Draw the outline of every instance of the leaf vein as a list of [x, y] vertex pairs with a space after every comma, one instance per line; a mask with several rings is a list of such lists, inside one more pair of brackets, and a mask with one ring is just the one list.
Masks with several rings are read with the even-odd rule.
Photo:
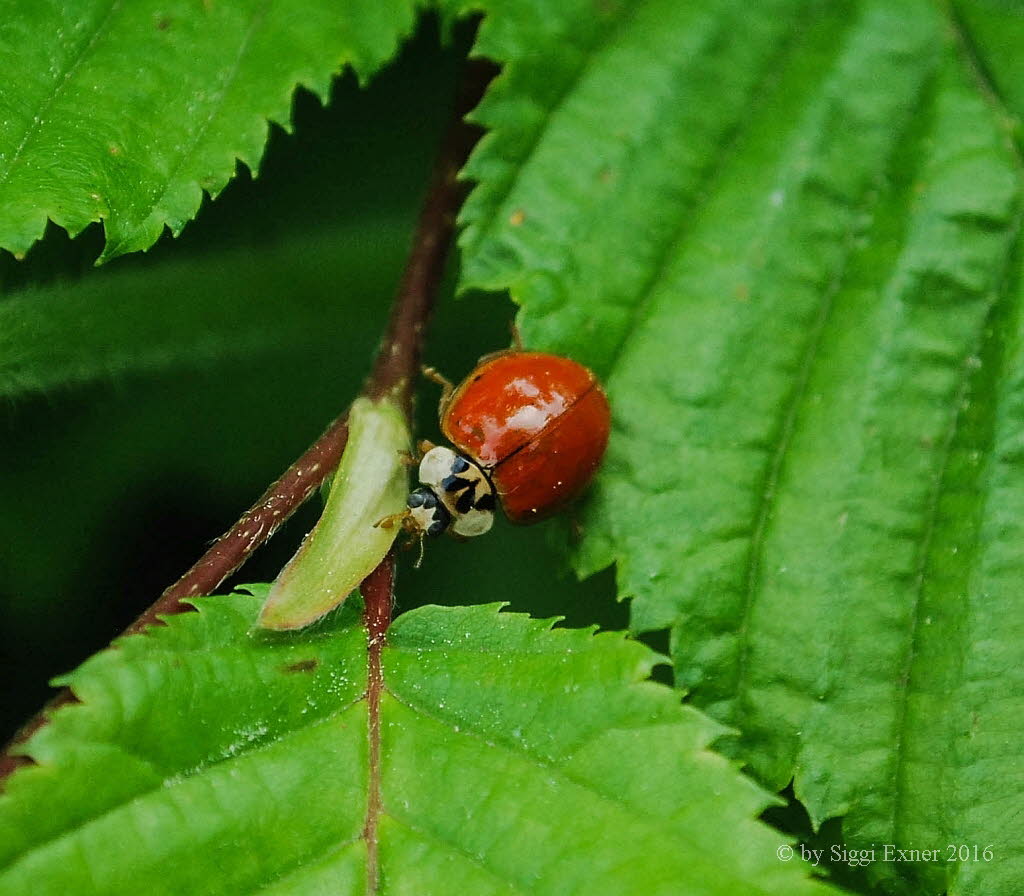
[[468, 860], [472, 864], [486, 872], [496, 880], [506, 884], [511, 888], [511, 892], [519, 894], [529, 894], [530, 890], [522, 889], [518, 883], [502, 874], [496, 869], [482, 860], [480, 856], [474, 855], [459, 845], [436, 834], [419, 827], [386, 811], [385, 815], [393, 822], [434, 845], [445, 849]]
[[978, 51], [976, 43], [966, 22], [949, 0], [937, 0], [940, 9], [955, 37], [958, 51], [975, 81], [979, 91], [986, 101], [993, 109], [1000, 124], [1006, 134], [1018, 167], [1024, 168], [1024, 155], [1018, 142], [1016, 129], [1009, 123], [1017, 118], [1010, 110], [987, 66]]
[[273, 877], [267, 880], [256, 889], [247, 891], [251, 896], [255, 896], [283, 883], [306, 870], [309, 864], [315, 861], [324, 861], [336, 854], [340, 856], [343, 851], [362, 840], [362, 835], [357, 836], [333, 843], [327, 844], [321, 849], [314, 853], [303, 856], [280, 871]]
[[[740, 112], [734, 124], [720, 135], [716, 151], [701, 173], [700, 181], [691, 192], [691, 197], [679, 211], [677, 225], [666, 241], [649, 275], [641, 285], [634, 298], [629, 318], [622, 335], [606, 363], [606, 369], [610, 372], [615, 370], [628, 344], [650, 316], [653, 297], [697, 220], [693, 212], [698, 199], [713, 192], [717, 183], [724, 177], [752, 119], [750, 115]], [[751, 90], [746, 112], [752, 107], [761, 88], [779, 68], [779, 63], [792, 48], [800, 27], [795, 25], [783, 40], [779, 41], [776, 51], [767, 56]]]
[[[74, 826], [57, 832], [46, 838], [34, 843], [27, 849], [10, 857], [2, 872], [6, 873], [31, 854], [71, 836], [101, 819], [166, 787], [171, 779], [194, 777], [196, 772], [204, 772], [242, 759], [278, 744], [292, 735], [329, 723], [363, 701], [365, 697], [362, 696], [308, 724], [288, 729], [272, 737], [250, 742], [245, 749], [233, 754], [226, 754], [190, 770], [184, 770], [168, 776], [157, 770], [154, 761], [122, 744], [111, 744], [101, 741], [78, 739], [78, 745], [83, 746], [91, 744], [104, 747], [114, 746], [119, 752], [140, 762], [153, 770], [159, 780], [124, 799], [119, 800]], [[62, 711], [73, 711], [84, 708], [84, 704], [77, 704], [68, 707]]]
[[934, 488], [929, 496], [920, 546], [920, 552], [911, 601], [910, 624], [902, 667], [896, 681], [902, 685], [897, 690], [893, 727], [893, 760], [888, 789], [893, 795], [891, 817], [891, 827], [894, 842], [902, 842], [898, 836], [899, 821], [905, 791], [902, 785], [907, 750], [906, 723], [909, 710], [909, 698], [914, 689], [913, 685], [914, 661], [922, 628], [921, 623], [924, 587], [930, 563], [931, 550], [940, 516], [940, 507], [946, 478], [962, 416], [961, 409], [968, 393], [971, 373], [965, 369], [961, 382], [955, 393], [950, 421], [943, 441], [940, 464]]
[[108, 10], [88, 41], [63, 73], [58, 74], [53, 90], [44, 98], [19, 144], [6, 165], [6, 170], [0, 173], [0, 186], [6, 183], [32, 137], [38, 133], [45, 121], [45, 114], [65, 88], [78, 68], [91, 53], [107, 30], [110, 23], [115, 14], [122, 5], [123, 0], [113, 0]]
[[[781, 425], [770, 455], [770, 462], [757, 498], [757, 505], [747, 558], [743, 599], [737, 636], [736, 681], [733, 693], [742, 700], [750, 665], [750, 622], [760, 584], [764, 549], [774, 504], [787, 455], [807, 393], [812, 373], [818, 360], [822, 343], [836, 298], [841, 288], [849, 257], [849, 250], [824, 294], [813, 326], [807, 339], [796, 378], [783, 412]], [[855, 226], [852, 220], [843, 239], [851, 249]]]

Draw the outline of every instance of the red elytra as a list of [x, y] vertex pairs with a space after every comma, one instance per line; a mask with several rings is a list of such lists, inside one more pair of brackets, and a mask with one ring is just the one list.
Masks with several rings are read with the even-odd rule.
[[469, 456], [488, 473], [508, 518], [515, 523], [530, 523], [551, 516], [586, 489], [601, 462], [610, 432], [610, 409], [602, 387], [589, 369], [570, 359], [546, 353], [525, 351], [504, 353], [482, 361], [450, 397], [441, 415], [441, 429], [457, 450]]

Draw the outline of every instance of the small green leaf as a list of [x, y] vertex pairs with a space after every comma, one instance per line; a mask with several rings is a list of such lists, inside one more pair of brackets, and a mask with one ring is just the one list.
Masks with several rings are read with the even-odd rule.
[[176, 235], [199, 210], [204, 192], [216, 196], [234, 174], [237, 159], [256, 171], [267, 135], [268, 120], [288, 125], [292, 92], [301, 84], [325, 100], [333, 74], [349, 63], [364, 80], [388, 60], [415, 20], [413, 0], [351, 0], [343, 4], [314, 0], [299, 5], [263, 0], [78, 0], [66, 2], [7, 3], [0, 17], [0, 58], [4, 59], [4, 79], [0, 89], [0, 247], [22, 254], [41, 237], [48, 217], [74, 235], [94, 221], [104, 221], [108, 239], [103, 259], [150, 247], [167, 227]]
[[376, 526], [377, 521], [402, 510], [408, 488], [408, 474], [401, 454], [410, 450], [411, 436], [402, 409], [388, 397], [376, 402], [358, 397], [349, 411], [347, 443], [321, 518], [273, 584], [259, 617], [260, 627], [278, 630], [302, 628], [340, 604], [384, 558], [401, 528]]
[[[16, 773], [0, 801], [0, 892], [87, 896], [240, 892], [365, 894], [370, 875], [379, 878], [379, 892], [418, 894], [537, 894], [798, 896], [832, 891], [808, 878], [800, 861], [779, 862], [783, 838], [753, 818], [770, 798], [707, 746], [722, 730], [667, 689], [644, 680], [660, 657], [622, 635], [563, 629], [492, 607], [425, 607], [402, 616], [392, 626], [380, 659], [383, 682], [377, 725], [369, 726], [366, 632], [351, 604], [305, 633], [285, 635], [250, 632], [263, 590], [254, 595], [198, 600], [197, 609], [96, 656], [66, 679], [83, 704], [59, 711], [26, 747], [38, 764]], [[379, 766], [371, 768], [373, 729], [379, 733]]]

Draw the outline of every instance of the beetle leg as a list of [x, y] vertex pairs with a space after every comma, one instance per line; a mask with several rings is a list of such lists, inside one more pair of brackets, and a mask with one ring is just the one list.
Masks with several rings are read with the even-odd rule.
[[520, 331], [514, 318], [509, 321], [509, 327], [511, 339], [511, 345], [507, 348], [499, 349], [495, 351], [484, 354], [478, 360], [478, 366], [499, 358], [511, 355], [521, 354], [526, 351], [523, 345]]
[[577, 512], [573, 512], [569, 518], [570, 534], [570, 542], [574, 545], [579, 545], [582, 541], [584, 533], [584, 527], [581, 518]]
[[403, 449], [397, 451], [401, 465], [411, 468], [418, 466], [425, 454], [435, 447], [434, 443], [424, 439], [417, 443], [415, 451], [410, 451]]
[[404, 524], [406, 519], [410, 517], [410, 511], [407, 509], [397, 513], [383, 517], [372, 525], [376, 528], [392, 529], [396, 524]]
[[418, 569], [420, 568], [424, 558], [425, 548], [425, 538], [423, 533], [420, 533], [418, 539], [418, 557], [414, 564], [414, 569]]

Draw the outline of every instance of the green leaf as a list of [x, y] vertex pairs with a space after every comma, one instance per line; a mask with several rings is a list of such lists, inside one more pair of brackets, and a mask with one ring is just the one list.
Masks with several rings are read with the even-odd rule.
[[411, 437], [404, 413], [395, 401], [387, 397], [375, 402], [361, 396], [353, 402], [348, 417], [348, 436], [343, 456], [333, 479], [322, 517], [274, 582], [259, 615], [258, 624], [267, 629], [286, 630], [304, 627], [343, 602], [383, 560], [401, 527], [376, 525], [379, 521], [402, 511], [409, 486], [408, 470], [400, 454], [410, 452]]
[[[225, 249], [188, 258], [172, 256], [156, 266], [106, 268], [78, 281], [21, 290], [0, 301], [0, 399], [14, 399], [116, 378], [188, 370], [264, 356], [286, 349], [337, 349], [337, 332], [356, 313], [365, 314], [363, 296], [381, 294], [380, 268], [396, 263], [395, 247], [404, 236], [403, 222], [396, 217], [360, 222], [359, 227], [332, 227], [283, 239], [271, 247]], [[373, 242], [362, 237], [369, 227], [378, 235]], [[339, 288], [344, 289], [345, 301], [338, 300]]]
[[198, 211], [204, 191], [216, 197], [234, 173], [237, 159], [255, 171], [263, 152], [269, 120], [287, 126], [292, 93], [300, 83], [325, 99], [332, 75], [347, 63], [365, 80], [387, 60], [413, 25], [414, 0], [351, 0], [343, 5], [319, 0], [296, 4], [266, 0], [131, 0], [77, 0], [73, 2], [8, 3], [0, 19], [0, 55], [5, 61], [5, 80], [0, 95], [0, 247], [22, 254], [41, 236], [48, 218], [75, 235], [92, 222], [103, 220], [108, 238], [102, 260], [151, 246], [167, 226], [176, 235]]
[[[659, 656], [620, 635], [561, 629], [492, 607], [420, 608], [395, 621], [380, 659], [384, 683], [379, 702], [379, 765], [370, 770], [373, 738], [368, 722], [366, 633], [349, 605], [303, 635], [249, 634], [265, 588], [251, 595], [197, 601], [198, 613], [187, 613], [98, 655], [65, 679], [83, 703], [58, 712], [27, 746], [38, 765], [16, 773], [0, 801], [0, 892], [105, 894], [366, 892], [369, 862], [376, 862], [382, 888], [395, 893], [619, 893], [808, 894], [828, 891], [805, 878], [803, 866], [776, 860], [781, 838], [753, 819], [767, 796], [706, 746], [721, 730], [663, 687], [644, 681]], [[379, 785], [380, 814], [369, 812]]]
[[[843, 815], [846, 845], [940, 848], [943, 859], [920, 866], [879, 863], [874, 872], [920, 880], [913, 892], [1016, 894], [1024, 871], [1024, 767], [1016, 747], [1024, 704], [1024, 570], [1019, 561], [1021, 507], [1019, 273], [1011, 270], [1020, 240], [1021, 157], [1007, 136], [1007, 114], [956, 23], [930, 2], [650, 1], [634, 4], [549, 4], [543, 16], [497, 1], [476, 49], [506, 65], [476, 116], [490, 131], [466, 169], [478, 182], [463, 215], [464, 287], [512, 291], [526, 344], [586, 360], [605, 377], [615, 421], [607, 460], [582, 517], [581, 572], [614, 564], [637, 631], [670, 627], [677, 680], [695, 703], [742, 732], [734, 748], [772, 789], [793, 781], [814, 822]], [[993, 846], [993, 861], [945, 862], [948, 845]], [[1021, 44], [1005, 55], [1020, 66]]]

